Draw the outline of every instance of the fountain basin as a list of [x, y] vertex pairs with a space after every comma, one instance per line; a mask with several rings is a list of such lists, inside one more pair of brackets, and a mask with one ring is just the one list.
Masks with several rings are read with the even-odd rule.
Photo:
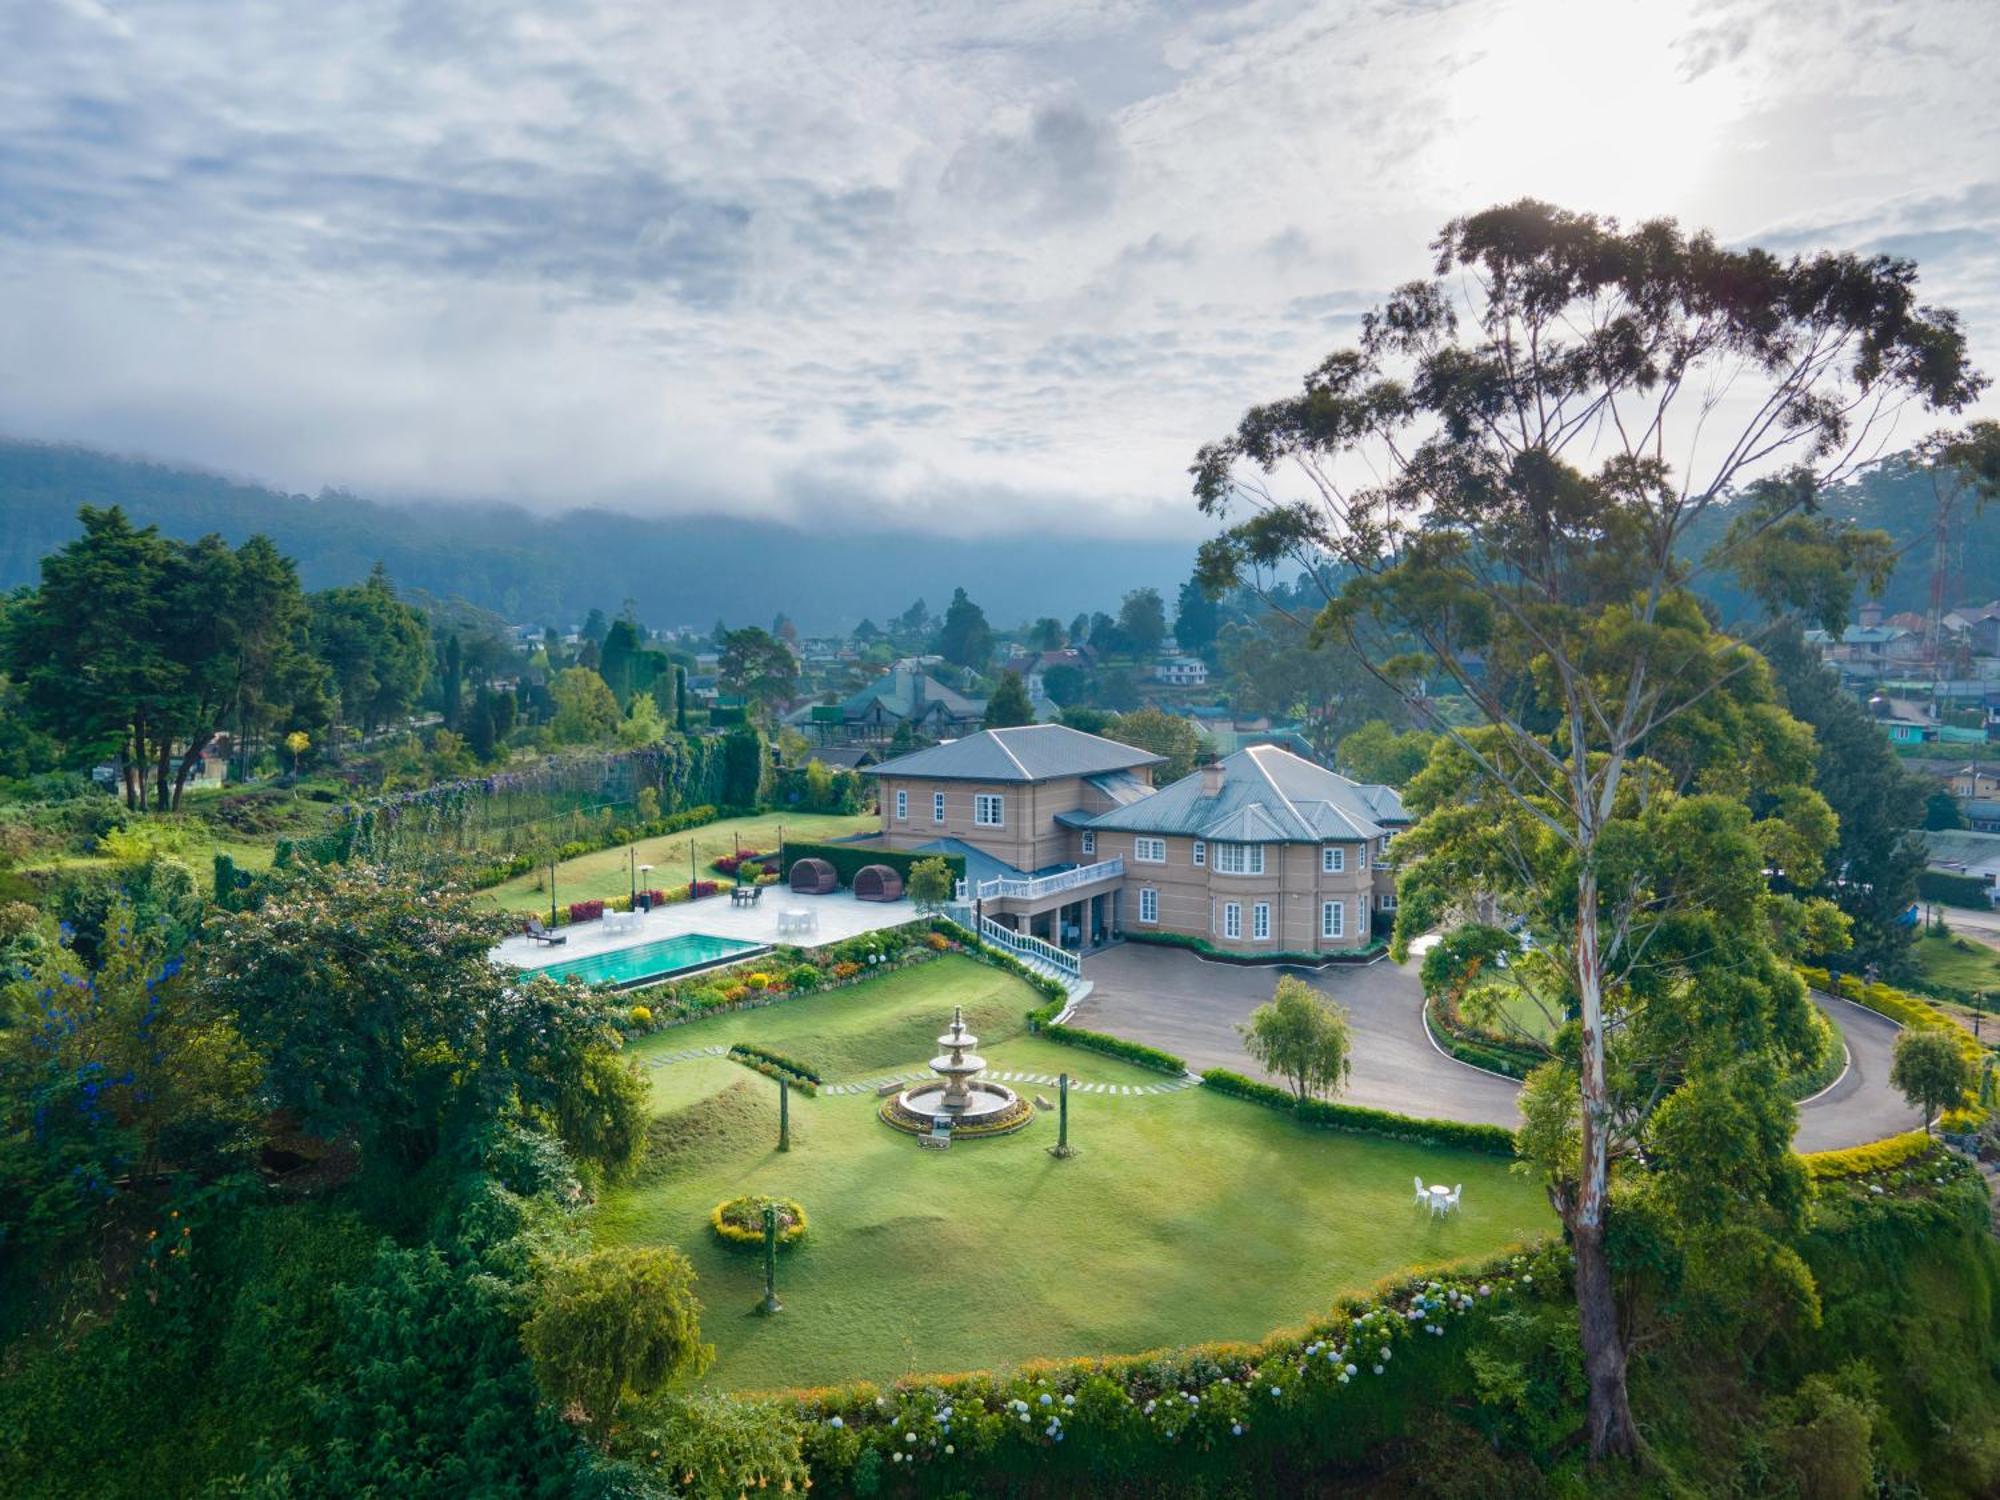
[[913, 1135], [929, 1134], [940, 1117], [949, 1121], [953, 1139], [1007, 1134], [1022, 1128], [1034, 1118], [1033, 1105], [1012, 1090], [991, 1082], [975, 1081], [966, 1085], [963, 1105], [947, 1100], [947, 1081], [935, 1080], [916, 1085], [883, 1101], [879, 1117], [894, 1128]]

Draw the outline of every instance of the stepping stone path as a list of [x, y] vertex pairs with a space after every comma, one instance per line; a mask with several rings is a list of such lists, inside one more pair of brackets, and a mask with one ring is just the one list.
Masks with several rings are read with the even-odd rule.
[[676, 1063], [721, 1056], [727, 1053], [727, 1045], [717, 1045], [684, 1051], [657, 1058], [649, 1059], [647, 1063], [648, 1067], [660, 1067]]
[[[1073, 1093], [1128, 1096], [1173, 1094], [1198, 1084], [1198, 1078], [1186, 1076], [1159, 1083], [1136, 1086], [1081, 1082], [1072, 1076], [1070, 1088]], [[926, 1069], [828, 1085], [820, 1091], [823, 1096], [873, 1093], [891, 1084], [906, 1084], [930, 1079], [934, 1076]], [[1008, 1071], [990, 1071], [982, 1076], [998, 1082], [1056, 1087], [1058, 1082], [1057, 1075]]]

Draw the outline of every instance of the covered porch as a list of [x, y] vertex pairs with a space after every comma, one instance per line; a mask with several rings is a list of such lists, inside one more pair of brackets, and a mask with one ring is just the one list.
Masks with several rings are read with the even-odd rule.
[[1003, 926], [1072, 953], [1089, 954], [1110, 945], [1123, 930], [1122, 883], [1125, 871], [1122, 857], [1086, 865], [1061, 868], [1032, 875], [1005, 875], [964, 882], [960, 898], [969, 902], [979, 914]]

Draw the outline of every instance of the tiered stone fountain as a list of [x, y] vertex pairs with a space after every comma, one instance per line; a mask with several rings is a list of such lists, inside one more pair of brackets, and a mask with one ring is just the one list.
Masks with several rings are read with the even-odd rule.
[[912, 1086], [885, 1101], [880, 1112], [884, 1121], [907, 1133], [923, 1135], [982, 1136], [1004, 1134], [1023, 1127], [1033, 1116], [1033, 1107], [1012, 1090], [980, 1077], [986, 1062], [972, 1050], [979, 1040], [965, 1029], [961, 1008], [955, 1007], [950, 1029], [937, 1040], [942, 1052], [929, 1063], [937, 1079]]

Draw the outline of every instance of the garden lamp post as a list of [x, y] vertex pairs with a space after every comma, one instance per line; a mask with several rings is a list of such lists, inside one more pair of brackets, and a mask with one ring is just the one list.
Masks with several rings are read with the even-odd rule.
[[763, 1207], [765, 1292], [760, 1311], [768, 1315], [783, 1311], [775, 1289], [775, 1273], [778, 1230], [776, 1205], [768, 1203]]
[[777, 1149], [781, 1152], [789, 1152], [790, 1147], [789, 1126], [789, 1102], [790, 1086], [786, 1079], [778, 1078], [780, 1101], [780, 1131]]
[[637, 882], [636, 846], [631, 844], [628, 848], [628, 865], [629, 887], [628, 910], [637, 910]]
[[1058, 1079], [1059, 1095], [1058, 1113], [1059, 1119], [1059, 1138], [1057, 1144], [1049, 1150], [1049, 1154], [1059, 1159], [1066, 1159], [1076, 1154], [1068, 1140], [1068, 1109], [1069, 1075], [1065, 1072], [1060, 1074]]
[[554, 926], [557, 921], [556, 882], [556, 872], [557, 862], [552, 854], [549, 864], [550, 925]]

